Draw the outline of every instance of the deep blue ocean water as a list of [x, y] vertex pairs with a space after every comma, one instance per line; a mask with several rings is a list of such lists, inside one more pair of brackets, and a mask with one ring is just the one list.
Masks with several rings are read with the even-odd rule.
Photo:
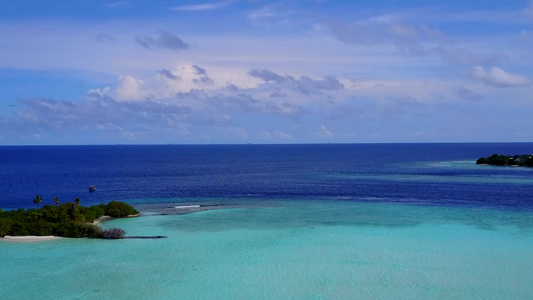
[[[294, 200], [328, 200], [370, 202], [388, 202], [431, 205], [493, 207], [515, 210], [533, 210], [533, 169], [510, 167], [478, 166], [474, 164], [477, 158], [495, 153], [506, 154], [524, 154], [533, 152], [533, 143], [453, 143], [449, 144], [330, 144], [296, 145], [153, 145], [121, 146], [0, 146], [0, 208], [8, 209], [33, 207], [32, 201], [36, 194], [42, 195], [45, 203], [52, 204], [55, 196], [63, 202], [72, 201], [79, 196], [85, 206], [119, 199], [134, 204], [183, 201], [192, 202], [213, 199], [224, 202], [245, 199], [256, 201], [277, 199]], [[90, 184], [98, 188], [93, 194], [88, 192]]]
[[[342, 145], [260, 145], [0, 147], [0, 208], [34, 207], [33, 198], [41, 193], [44, 203], [52, 204], [56, 195], [63, 203], [80, 197], [84, 206], [118, 199], [132, 204], [141, 211], [140, 217], [105, 221], [99, 226], [124, 228], [127, 236], [167, 236], [163, 239], [63, 239], [31, 243], [0, 238], [0, 299], [67, 299], [415, 299], [533, 299], [533, 168], [481, 166], [474, 163], [477, 158], [494, 154], [524, 154], [532, 152], [533, 144], [497, 144], [364, 144]], [[183, 206], [195, 206], [206, 204], [200, 211], [183, 214]], [[96, 192], [89, 193], [88, 185], [96, 185]]]

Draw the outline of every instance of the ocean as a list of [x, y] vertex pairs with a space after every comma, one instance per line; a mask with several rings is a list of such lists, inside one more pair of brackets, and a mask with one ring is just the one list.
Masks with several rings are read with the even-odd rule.
[[[30, 243], [0, 242], [0, 299], [146, 299], [518, 299], [532, 299], [533, 293], [533, 169], [476, 165], [477, 158], [494, 154], [525, 154], [533, 152], [533, 143], [453, 143], [449, 144], [324, 144], [302, 145], [214, 145], [8, 146], [0, 147], [0, 209], [31, 208], [36, 194], [43, 195], [43, 203], [53, 204], [54, 196], [64, 203], [79, 198], [86, 206], [114, 200], [126, 201], [142, 212], [140, 217], [107, 221], [101, 226], [124, 228], [129, 236], [164, 235], [165, 239], [134, 239], [112, 240], [68, 239]], [[90, 185], [96, 186], [96, 192], [87, 191]]]

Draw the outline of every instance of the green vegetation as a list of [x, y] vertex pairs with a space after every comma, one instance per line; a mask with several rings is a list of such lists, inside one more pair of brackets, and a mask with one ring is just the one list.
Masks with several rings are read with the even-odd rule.
[[[69, 202], [60, 205], [58, 201], [54, 201], [55, 206], [46, 204], [42, 208], [36, 209], [21, 209], [9, 211], [4, 211], [0, 210], [0, 238], [7, 235], [16, 236], [24, 236], [28, 235], [43, 236], [53, 235], [55, 236], [79, 238], [83, 237], [96, 238], [120, 238], [124, 235], [124, 231], [116, 228], [104, 230], [91, 223], [98, 218], [106, 215], [112, 217], [123, 217], [140, 213], [135, 208], [123, 202], [113, 201], [106, 204], [94, 205], [90, 207], [84, 207], [79, 205], [79, 198], [76, 198], [76, 204]], [[39, 205], [42, 201], [42, 197], [37, 196], [33, 203]]]
[[33, 201], [33, 203], [39, 206], [40, 206], [40, 205], [42, 202], [42, 196], [38, 195], [37, 194]]
[[493, 154], [492, 156], [479, 158], [476, 162], [476, 164], [485, 164], [503, 166], [518, 166], [533, 167], [533, 154], [521, 155], [513, 155], [515, 156], [503, 155]]
[[131, 206], [125, 203], [117, 201], [112, 201], [105, 205], [105, 215], [116, 218], [126, 217], [130, 215], [133, 215], [138, 214], [140, 213]]

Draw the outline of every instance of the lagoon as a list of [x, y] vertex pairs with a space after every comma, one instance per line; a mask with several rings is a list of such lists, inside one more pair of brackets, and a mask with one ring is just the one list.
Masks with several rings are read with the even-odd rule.
[[429, 299], [524, 299], [532, 295], [533, 262], [531, 258], [533, 246], [532, 213], [503, 212], [481, 209], [463, 209], [390, 204], [367, 204], [333, 201], [314, 201], [304, 202], [276, 201], [262, 207], [246, 207], [245, 203], [238, 208], [210, 210], [188, 214], [152, 215], [148, 211], [143, 217], [106, 221], [105, 227], [122, 227], [131, 235], [166, 235], [168, 239], [107, 241], [86, 239], [68, 239], [30, 244], [0, 243], [0, 255], [4, 258], [0, 264], [0, 279], [3, 283], [0, 293], [1, 299], [25, 299], [38, 294], [50, 299], [171, 299], [175, 298], [194, 299], [382, 299], [388, 298]]

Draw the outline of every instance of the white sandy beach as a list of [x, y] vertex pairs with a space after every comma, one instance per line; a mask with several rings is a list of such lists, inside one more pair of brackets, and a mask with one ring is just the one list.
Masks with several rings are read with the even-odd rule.
[[[48, 241], [53, 240], [62, 239], [65, 237], [51, 236], [10, 236], [8, 235], [4, 237], [0, 237], [0, 241], [13, 242], [28, 243], [37, 242]], [[93, 225], [94, 224], [98, 226], [101, 222], [108, 220], [113, 219], [112, 217], [108, 216], [103, 216], [93, 221]], [[134, 215], [130, 215], [127, 217], [137, 217], [140, 215], [138, 214]]]
[[[107, 216], [106, 215], [101, 217], [100, 217], [96, 219], [92, 222], [94, 225], [98, 225], [107, 220], [115, 219], [113, 217]], [[132, 215], [128, 215], [127, 218], [130, 218], [137, 217], [141, 214], [136, 214]]]
[[17, 242], [21, 242], [25, 243], [46, 241], [52, 240], [63, 239], [63, 237], [51, 236], [6, 236], [2, 238], [0, 238], [0, 241]]
[[108, 220], [113, 219], [112, 217], [108, 216], [103, 216], [101, 217], [100, 217], [96, 219], [92, 222], [94, 225], [98, 225], [102, 222]]

